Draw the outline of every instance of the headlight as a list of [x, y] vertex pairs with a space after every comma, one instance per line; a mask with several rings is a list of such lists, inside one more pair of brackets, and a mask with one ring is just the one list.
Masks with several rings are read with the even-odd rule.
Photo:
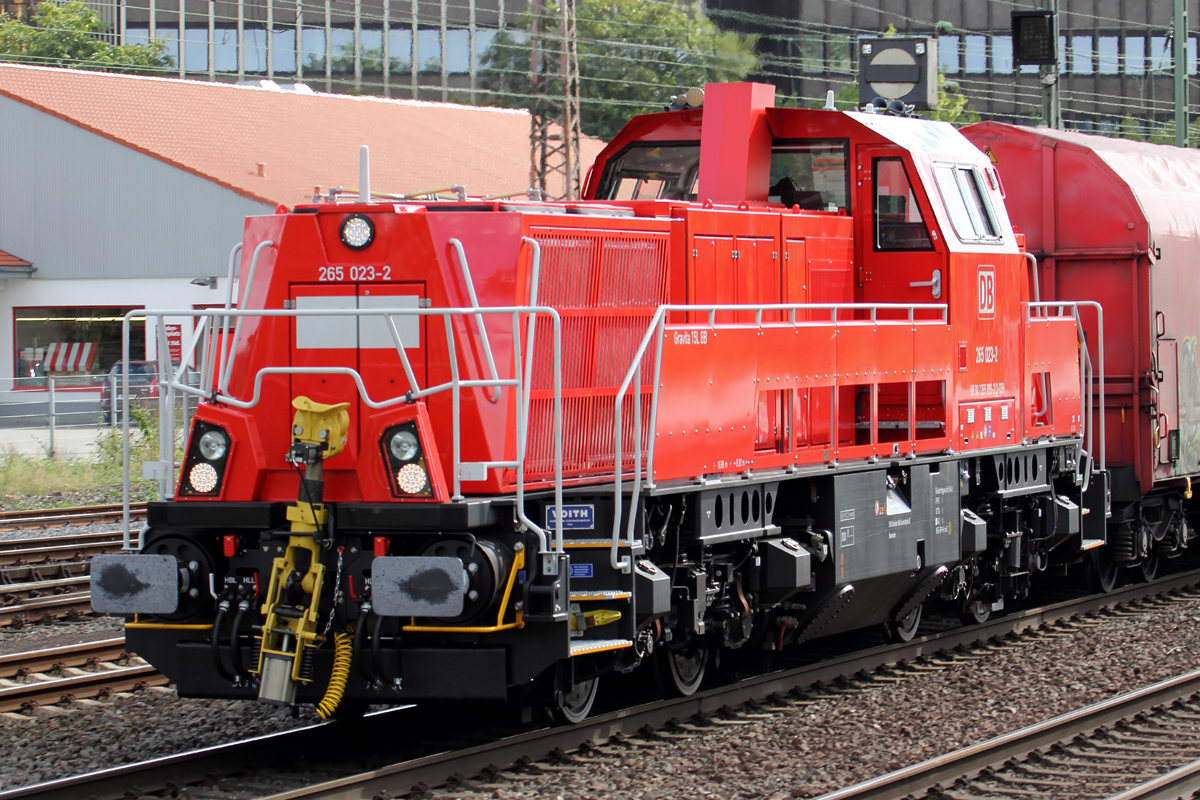
[[191, 470], [189, 474], [189, 483], [194, 491], [200, 493], [208, 493], [213, 491], [216, 487], [218, 480], [218, 475], [216, 470], [212, 465], [202, 462], [195, 465]]
[[354, 250], [361, 250], [370, 245], [374, 236], [374, 225], [368, 217], [358, 214], [353, 214], [343, 220], [340, 229], [340, 238], [345, 246]]
[[228, 446], [228, 441], [224, 434], [217, 430], [210, 430], [202, 435], [199, 441], [198, 448], [201, 455], [206, 459], [210, 461], [218, 461], [226, 454]]
[[433, 497], [433, 483], [422, 440], [415, 421], [410, 420], [384, 430], [378, 441], [379, 454], [383, 461], [388, 478], [389, 490], [394, 498]]
[[408, 494], [418, 494], [423, 492], [427, 485], [427, 477], [424, 469], [416, 464], [405, 464], [397, 473], [397, 483], [402, 491]]
[[390, 439], [389, 448], [392, 455], [398, 460], [404, 462], [410, 461], [419, 453], [419, 443], [415, 434], [407, 430], [402, 430], [395, 433]]

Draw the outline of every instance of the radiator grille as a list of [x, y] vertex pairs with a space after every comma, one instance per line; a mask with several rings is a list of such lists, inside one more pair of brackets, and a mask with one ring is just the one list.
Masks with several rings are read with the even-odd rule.
[[[564, 476], [575, 476], [611, 473], [614, 467], [613, 406], [617, 389], [657, 308], [667, 300], [668, 239], [666, 234], [537, 229], [532, 232], [543, 248], [538, 304], [557, 307], [563, 319], [562, 355]], [[532, 481], [553, 477], [553, 343], [551, 322], [543, 318], [538, 324], [525, 479]], [[631, 385], [623, 405], [623, 470], [633, 469], [633, 389]], [[642, 360], [642, 428], [643, 462], [653, 364], [651, 347]]]

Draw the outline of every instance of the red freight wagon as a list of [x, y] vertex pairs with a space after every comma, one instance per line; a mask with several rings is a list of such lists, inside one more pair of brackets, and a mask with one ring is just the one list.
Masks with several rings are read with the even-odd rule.
[[[989, 156], [1004, 180], [1010, 215], [1039, 264], [1043, 300], [1096, 301], [1103, 307], [1106, 392], [1107, 465], [1111, 475], [1113, 512], [1108, 536], [1119, 561], [1143, 559], [1147, 569], [1153, 569], [1153, 553], [1172, 554], [1183, 546], [1188, 534], [1183, 501], [1191, 495], [1191, 479], [1200, 473], [1200, 365], [1196, 358], [1200, 300], [1200, 154], [1192, 150], [1076, 133], [985, 122], [966, 128], [963, 133]], [[1093, 316], [1084, 317], [1089, 342], [1097, 341]]]

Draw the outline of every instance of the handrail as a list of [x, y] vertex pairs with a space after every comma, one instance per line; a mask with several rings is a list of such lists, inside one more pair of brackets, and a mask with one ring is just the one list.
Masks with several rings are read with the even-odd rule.
[[[164, 318], [183, 316], [202, 320], [180, 363], [189, 363], [202, 333], [219, 317], [235, 320], [242, 317], [285, 318], [342, 316], [349, 317], [386, 317], [411, 386], [417, 386], [393, 317], [400, 316], [440, 316], [445, 320], [451, 371], [451, 381], [378, 401], [370, 396], [358, 370], [350, 367], [261, 367], [254, 375], [252, 396], [247, 400], [230, 395], [226, 388], [208, 392], [206, 383], [196, 388], [180, 381], [169, 365], [169, 349], [160, 342], [158, 355], [160, 372], [168, 377], [167, 390], [197, 395], [211, 401], [249, 410], [261, 401], [263, 376], [281, 374], [332, 374], [350, 377], [363, 403], [373, 409], [389, 408], [443, 391], [451, 391], [453, 404], [454, 494], [451, 502], [462, 502], [460, 441], [461, 437], [460, 396], [462, 388], [514, 387], [518, 458], [511, 462], [484, 462], [474, 466], [514, 468], [517, 474], [518, 516], [524, 527], [537, 535], [545, 573], [557, 574], [558, 558], [563, 553], [562, 526], [562, 444], [561, 317], [556, 309], [546, 306], [519, 306], [428, 309], [415, 308], [345, 309], [134, 309], [124, 314], [122, 350], [124, 362], [129, 363], [130, 320], [134, 318], [156, 319], [161, 339], [165, 339]], [[553, 334], [556, 538], [553, 551], [545, 530], [526, 517], [523, 506], [525, 474], [524, 465], [530, 407], [523, 396], [529, 393], [521, 378], [520, 317], [527, 314], [531, 331], [535, 329], [538, 314], [550, 316]], [[460, 380], [452, 318], [500, 313], [511, 317], [514, 348], [514, 378]], [[127, 371], [123, 371], [123, 508], [124, 546], [130, 550], [129, 509], [129, 396]], [[173, 436], [169, 446], [160, 440], [160, 460], [164, 448], [169, 448], [173, 465], [174, 449]], [[535, 269], [540, 266], [540, 249], [535, 247]], [[528, 359], [532, 363], [533, 341], [530, 337]]]
[[[221, 392], [226, 392], [237, 357], [237, 349], [242, 333], [242, 326], [238, 326], [235, 330], [232, 343], [228, 343], [229, 337], [226, 328], [222, 340], [222, 354], [228, 346], [228, 357], [222, 359], [220, 378], [218, 387]], [[248, 276], [244, 283], [241, 300], [238, 308], [247, 308], [249, 296], [253, 283], [259, 257], [264, 248], [274, 246], [273, 240], [265, 240], [258, 243], [253, 253]]]
[[[527, 451], [528, 427], [531, 403], [536, 331], [536, 316], [530, 312], [527, 322], [524, 392], [517, 388], [517, 402], [523, 401], [523, 412], [517, 415], [520, 429], [517, 436], [518, 456], [516, 509], [518, 520], [544, 540], [546, 535], [543, 529], [527, 517], [524, 508], [524, 464]], [[556, 401], [554, 409], [556, 541], [556, 549], [560, 554], [563, 550], [562, 513], [562, 435], [561, 402]], [[541, 243], [530, 237], [522, 237], [522, 242], [530, 245], [533, 252], [528, 302], [531, 308], [537, 307], [541, 262]], [[561, 399], [561, 354], [560, 317], [556, 312], [552, 318], [555, 329], [553, 363], [554, 396]], [[557, 563], [543, 557], [543, 573], [557, 574]], [[520, 375], [519, 343], [514, 330], [514, 346], [515, 368]]]
[[[778, 303], [774, 304], [661, 304], [650, 319], [646, 330], [614, 399], [614, 510], [610, 557], [611, 566], [624, 572], [630, 572], [632, 555], [619, 556], [621, 516], [623, 512], [622, 407], [625, 395], [633, 381], [636, 385], [634, 399], [634, 456], [631, 510], [626, 529], [626, 538], [632, 549], [636, 523], [635, 509], [642, 485], [640, 388], [641, 362], [653, 336], [657, 341], [648, 426], [647, 464], [644, 471], [647, 488], [653, 488], [653, 458], [661, 368], [662, 341], [667, 312], [708, 312], [707, 327], [718, 328], [815, 325], [826, 324], [878, 324], [877, 311], [908, 311], [908, 323], [927, 323], [932, 321], [915, 319], [915, 311], [931, 310], [940, 311], [943, 325], [948, 323], [948, 304], [846, 303], [795, 304]], [[755, 322], [716, 322], [716, 315], [718, 311], [755, 312]], [[797, 311], [830, 311], [830, 319], [808, 322], [796, 320]], [[871, 311], [871, 320], [837, 320], [838, 310]], [[763, 311], [789, 311], [788, 321], [763, 321]], [[693, 326], [706, 323], [680, 323]], [[885, 325], [896, 321], [884, 320]]]
[[[452, 237], [448, 241], [458, 255], [458, 261], [462, 271], [471, 306], [476, 309], [480, 308], [464, 248], [460, 240]], [[489, 370], [493, 380], [498, 379], [498, 374], [482, 314], [476, 314], [475, 319]], [[490, 399], [493, 403], [499, 402], [500, 390], [496, 386], [491, 394]]]
[[[1038, 301], [1025, 303], [1027, 322], [1035, 318], [1032, 312], [1036, 309], [1046, 312], [1054, 308], [1059, 309], [1059, 317], [1063, 318], [1063, 309], [1071, 308], [1076, 327], [1084, 369], [1081, 369], [1081, 421], [1088, 454], [1096, 451], [1093, 427], [1094, 405], [1092, 401], [1094, 379], [1098, 376], [1099, 424], [1099, 464], [1102, 471], [1106, 469], [1106, 380], [1104, 354], [1104, 330], [1103, 307], [1096, 301]], [[1099, 371], [1091, 364], [1090, 351], [1079, 312], [1080, 307], [1089, 307], [1095, 309], [1097, 315], [1098, 353]], [[1037, 318], [1049, 318], [1048, 314]]]

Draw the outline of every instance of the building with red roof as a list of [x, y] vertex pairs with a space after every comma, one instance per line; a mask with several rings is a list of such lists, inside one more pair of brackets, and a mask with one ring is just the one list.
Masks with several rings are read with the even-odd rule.
[[[186, 308], [223, 302], [229, 251], [241, 238], [244, 217], [312, 201], [314, 193], [358, 185], [359, 145], [370, 146], [372, 190], [402, 194], [460, 183], [472, 196], [518, 192], [530, 187], [529, 116], [525, 111], [406, 100], [315, 93], [304, 87], [286, 91], [272, 85], [249, 86], [0, 64], [0, 186], [0, 317], [0, 342], [12, 356], [0, 359], [0, 389], [13, 377], [41, 386], [48, 346], [90, 342], [97, 344], [92, 369], [104, 373], [120, 356], [120, 319], [131, 307]], [[135, 352], [153, 354], [155, 337], [138, 330]], [[603, 143], [585, 140], [582, 162], [589, 165]], [[81, 374], [60, 376], [64, 382], [87, 383]]]

